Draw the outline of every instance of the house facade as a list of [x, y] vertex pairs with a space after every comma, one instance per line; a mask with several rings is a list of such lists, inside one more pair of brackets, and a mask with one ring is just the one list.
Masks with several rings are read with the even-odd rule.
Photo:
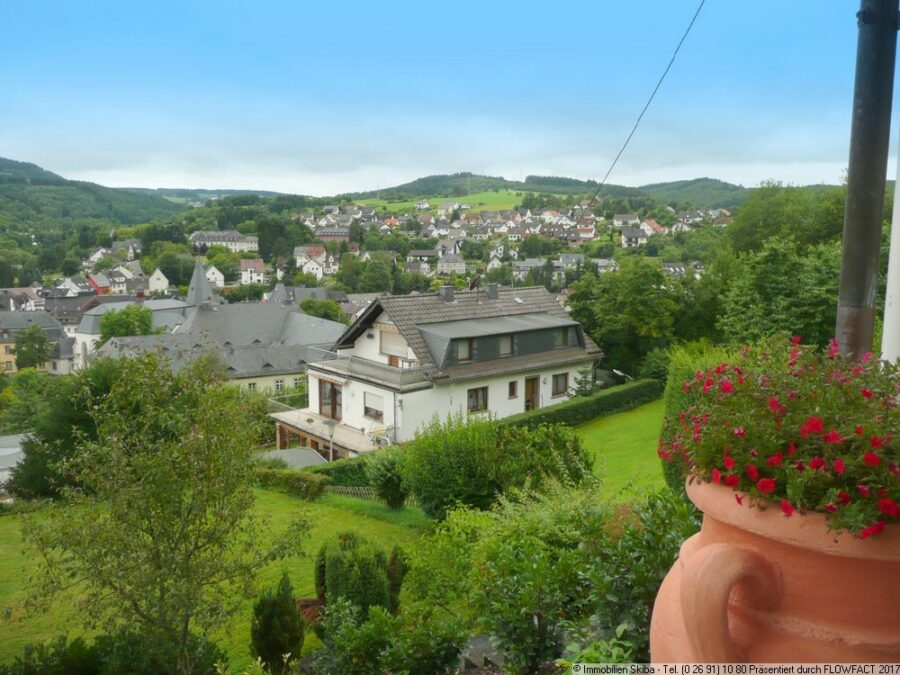
[[260, 259], [242, 259], [240, 263], [241, 285], [258, 284], [265, 284], [267, 281], [264, 262]]
[[234, 253], [259, 252], [258, 237], [251, 235], [244, 235], [234, 229], [224, 231], [198, 231], [191, 234], [189, 239], [193, 246], [195, 252], [202, 253], [212, 246], [221, 246]]
[[318, 449], [326, 458], [354, 456], [387, 444], [407, 442], [431, 419], [458, 413], [466, 416], [485, 415], [500, 418], [566, 401], [572, 394], [581, 370], [600, 359], [600, 350], [546, 289], [539, 287], [502, 289], [492, 284], [481, 290], [458, 292], [445, 286], [436, 294], [377, 297], [329, 350], [312, 350], [307, 368], [309, 380], [309, 407], [270, 414], [276, 424], [279, 449], [297, 442]]

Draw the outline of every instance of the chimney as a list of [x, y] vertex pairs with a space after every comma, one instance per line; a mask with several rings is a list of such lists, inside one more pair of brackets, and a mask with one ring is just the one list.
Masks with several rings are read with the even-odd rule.
[[496, 283], [492, 283], [486, 285], [485, 289], [488, 300], [499, 300], [499, 285]]
[[451, 285], [447, 285], [439, 287], [438, 293], [439, 297], [443, 299], [445, 302], [449, 303], [454, 301], [454, 293], [455, 287]]

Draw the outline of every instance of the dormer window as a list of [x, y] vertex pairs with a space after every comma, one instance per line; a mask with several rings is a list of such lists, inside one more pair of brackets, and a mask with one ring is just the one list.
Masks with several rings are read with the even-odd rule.
[[457, 361], [462, 362], [472, 361], [472, 342], [471, 338], [458, 340], [456, 343], [457, 353]]
[[513, 352], [513, 342], [512, 335], [500, 335], [499, 338], [499, 353], [500, 357], [504, 357], [511, 356]]
[[569, 347], [569, 332], [567, 326], [562, 328], [558, 328], [554, 330], [554, 347], [556, 348]]

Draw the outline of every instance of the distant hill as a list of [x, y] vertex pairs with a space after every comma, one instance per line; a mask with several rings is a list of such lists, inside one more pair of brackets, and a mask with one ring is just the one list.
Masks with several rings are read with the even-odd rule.
[[[530, 175], [523, 181], [513, 181], [500, 177], [486, 176], [466, 173], [427, 176], [401, 185], [373, 191], [346, 194], [339, 196], [354, 199], [382, 198], [388, 200], [460, 196], [472, 193], [494, 190], [508, 190], [566, 195], [571, 194], [593, 194], [598, 186], [596, 181], [575, 179], [564, 177]], [[629, 187], [611, 184], [605, 185], [600, 192], [600, 197], [621, 199], [645, 197], [664, 203], [674, 202], [687, 203], [698, 208], [732, 207], [741, 203], [747, 198], [748, 190], [744, 187], [709, 178], [655, 184], [638, 187]]]
[[235, 196], [257, 195], [265, 197], [276, 197], [285, 194], [280, 192], [260, 190], [228, 189], [191, 189], [169, 188], [145, 188], [128, 187], [119, 189], [126, 191], [139, 194], [160, 196], [178, 204], [203, 203], [212, 200]]
[[131, 225], [170, 215], [184, 208], [161, 196], [137, 193], [105, 187], [93, 183], [68, 180], [33, 164], [0, 158], [0, 225], [35, 228], [45, 224], [59, 225], [66, 222], [73, 224]]
[[695, 208], [727, 208], [740, 205], [745, 201], [749, 194], [749, 190], [743, 186], [731, 184], [720, 180], [708, 178], [651, 184], [642, 186], [638, 190], [644, 194], [664, 204], [672, 202], [681, 203], [688, 203]]

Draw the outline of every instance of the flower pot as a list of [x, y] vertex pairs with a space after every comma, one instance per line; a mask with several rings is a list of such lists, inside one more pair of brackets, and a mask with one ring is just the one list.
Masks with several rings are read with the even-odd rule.
[[695, 481], [687, 483], [688, 496], [704, 514], [701, 531], [684, 542], [677, 560], [661, 586], [654, 606], [650, 635], [651, 659], [658, 662], [900, 662], [900, 528], [890, 525], [879, 535], [861, 541], [849, 534], [828, 532], [824, 516], [814, 513], [785, 517], [777, 506], [749, 507], [749, 498], [739, 505], [731, 488]]

